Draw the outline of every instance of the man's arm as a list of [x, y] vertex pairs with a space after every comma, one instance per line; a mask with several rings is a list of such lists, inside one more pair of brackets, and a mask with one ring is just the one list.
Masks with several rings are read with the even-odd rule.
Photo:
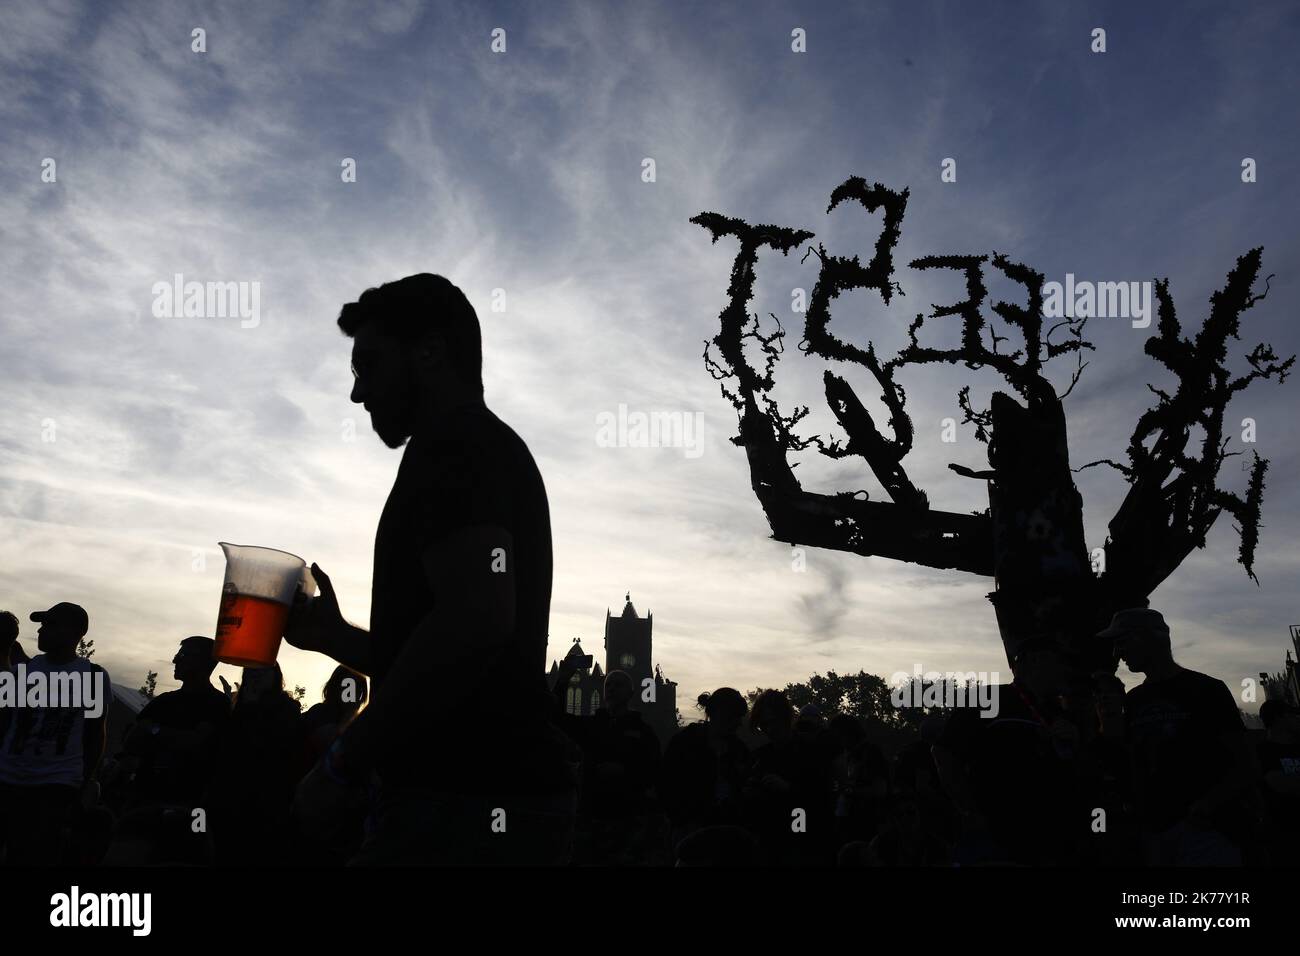
[[337, 662], [367, 677], [373, 675], [372, 645], [368, 631], [342, 619], [339, 627], [328, 635], [322, 652]]
[[[460, 529], [440, 539], [424, 554], [424, 569], [438, 596], [437, 609], [426, 616], [409, 636], [384, 679], [382, 687], [341, 736], [339, 745], [345, 770], [351, 777], [366, 772], [378, 757], [382, 748], [408, 738], [411, 723], [429, 725], [456, 714], [463, 704], [482, 691], [491, 678], [494, 664], [514, 640], [516, 617], [515, 558], [511, 533], [499, 526], [481, 525]], [[468, 673], [467, 679], [449, 679], [449, 674]]]

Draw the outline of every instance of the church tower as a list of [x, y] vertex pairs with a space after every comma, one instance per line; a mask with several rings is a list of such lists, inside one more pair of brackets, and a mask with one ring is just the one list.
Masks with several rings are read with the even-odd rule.
[[652, 641], [653, 613], [648, 613], [645, 618], [639, 618], [628, 593], [625, 605], [620, 615], [616, 618], [607, 610], [604, 641], [605, 651], [605, 671], [622, 670], [631, 676], [635, 687], [642, 688], [644, 679], [653, 676], [651, 653]]

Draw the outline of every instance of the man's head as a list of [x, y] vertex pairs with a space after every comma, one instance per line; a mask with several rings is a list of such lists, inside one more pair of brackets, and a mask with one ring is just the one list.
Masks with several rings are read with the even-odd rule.
[[627, 710], [635, 692], [635, 687], [632, 677], [625, 672], [620, 670], [609, 671], [604, 684], [604, 699], [607, 710], [614, 714], [619, 714]]
[[734, 688], [722, 687], [709, 694], [701, 694], [700, 700], [710, 725], [721, 734], [725, 736], [733, 734], [739, 729], [748, 710], [748, 705], [744, 697]]
[[244, 667], [242, 675], [237, 703], [252, 704], [269, 697], [275, 693], [283, 693], [284, 689], [283, 675], [279, 663], [263, 667]]
[[749, 720], [751, 730], [770, 736], [785, 738], [792, 731], [794, 722], [794, 710], [788, 698], [783, 691], [769, 689], [761, 692], [756, 698], [750, 711]]
[[1259, 716], [1270, 736], [1284, 737], [1290, 740], [1300, 739], [1300, 712], [1283, 700], [1269, 699], [1262, 703], [1259, 710]]
[[203, 636], [193, 636], [183, 639], [173, 660], [175, 678], [183, 683], [192, 681], [204, 683], [208, 683], [217, 662], [213, 655], [215, 644], [213, 639]]
[[1115, 613], [1109, 626], [1098, 634], [1101, 639], [1112, 641], [1116, 658], [1125, 661], [1132, 673], [1147, 673], [1151, 668], [1172, 662], [1171, 638], [1167, 623], [1159, 612], [1149, 608], [1134, 608], [1119, 611]]
[[78, 643], [88, 630], [88, 617], [86, 611], [78, 605], [67, 602], [60, 602], [47, 610], [32, 612], [30, 616], [31, 620], [40, 624], [38, 631], [38, 647], [41, 652], [59, 657], [68, 656], [74, 654]]
[[356, 302], [345, 304], [337, 321], [342, 332], [353, 339], [352, 362], [354, 380], [351, 401], [364, 405], [381, 440], [392, 449], [402, 446], [420, 426], [422, 415], [443, 405], [482, 396], [481, 332], [476, 313], [462, 291], [445, 278], [425, 272], [366, 290]]

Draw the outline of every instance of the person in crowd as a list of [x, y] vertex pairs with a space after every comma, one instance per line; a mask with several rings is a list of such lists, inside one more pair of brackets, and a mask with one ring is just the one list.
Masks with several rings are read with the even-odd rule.
[[244, 669], [231, 713], [220, 739], [205, 808], [217, 866], [277, 866], [293, 863], [289, 808], [297, 778], [294, 761], [298, 752], [300, 704], [286, 692], [280, 665]]
[[1265, 728], [1264, 739], [1258, 743], [1257, 754], [1262, 776], [1262, 794], [1267, 816], [1269, 862], [1280, 865], [1293, 865], [1300, 857], [1300, 710], [1282, 699], [1270, 699], [1261, 704], [1259, 714]]
[[872, 839], [886, 821], [889, 811], [889, 798], [892, 787], [889, 763], [879, 746], [864, 734], [849, 746], [844, 757], [844, 779], [837, 797], [836, 808], [840, 815], [838, 833], [839, 843]]
[[688, 725], [671, 739], [665, 751], [660, 771], [660, 798], [672, 826], [671, 841], [674, 848], [690, 833], [703, 827], [718, 825], [740, 826], [743, 822], [745, 784], [752, 770], [752, 761], [748, 750], [736, 735], [749, 709], [744, 697], [735, 688], [724, 687], [699, 698], [706, 716], [705, 721]]
[[[80, 605], [62, 601], [47, 610], [31, 613], [31, 620], [38, 623], [38, 654], [24, 665], [28, 674], [44, 673], [51, 692], [41, 705], [0, 709], [0, 837], [8, 866], [58, 866], [74, 855], [71, 838], [84, 809], [97, 804], [99, 791], [97, 775], [106, 745], [111, 686], [106, 670], [77, 654], [77, 646], [88, 631], [88, 615]], [[54, 681], [57, 675], [71, 675]]]
[[322, 700], [308, 709], [299, 720], [308, 760], [304, 773], [319, 759], [365, 704], [368, 696], [368, 683], [365, 677], [340, 664], [334, 670], [322, 690]]
[[0, 671], [20, 662], [26, 663], [29, 659], [23, 650], [17, 640], [20, 628], [18, 618], [10, 611], [0, 611]]
[[803, 714], [804, 729], [796, 734], [794, 711], [784, 691], [764, 690], [756, 697], [749, 715], [750, 728], [766, 741], [753, 752], [753, 767], [747, 785], [747, 819], [771, 865], [813, 865], [830, 863], [835, 839], [829, 755], [819, 735], [825, 731], [818, 714]]
[[211, 848], [204, 828], [194, 829], [194, 810], [204, 804], [222, 734], [230, 718], [230, 700], [211, 680], [216, 664], [213, 638], [193, 635], [182, 640], [173, 661], [173, 677], [181, 683], [181, 688], [158, 695], [147, 703], [122, 741], [127, 760], [122, 766], [130, 776], [127, 801], [115, 831], [112, 853], [106, 862], [119, 865], [168, 862], [199, 863], [208, 861]]
[[1087, 809], [1081, 806], [1076, 786], [1080, 733], [1060, 701], [1067, 690], [1067, 661], [1058, 638], [1046, 633], [1021, 642], [1012, 661], [1013, 683], [992, 688], [996, 710], [990, 717], [979, 705], [955, 708], [932, 750], [944, 788], [961, 814], [961, 830], [954, 856], [959, 863], [1060, 864], [1072, 858], [1075, 844], [1088, 833]]
[[552, 724], [544, 673], [552, 579], [552, 550], [548, 500], [541, 476], [526, 443], [484, 404], [480, 322], [464, 293], [444, 277], [421, 273], [370, 290], [341, 310], [338, 328], [352, 340], [353, 402], [364, 405], [381, 440], [392, 450], [406, 446], [374, 539], [370, 632], [344, 621], [329, 576], [312, 564], [321, 596], [294, 607], [285, 638], [296, 647], [322, 652], [373, 681], [370, 703], [339, 735], [317, 767], [299, 785], [295, 804], [305, 833], [328, 833], [377, 773], [380, 788], [358, 863], [561, 863], [570, 856], [578, 790], [565, 741]]
[[[912, 867], [949, 865], [950, 857], [948, 847], [938, 833], [928, 828], [916, 792], [899, 786], [892, 791], [889, 800], [889, 811], [884, 825], [866, 848], [866, 865], [881, 867]], [[840, 858], [841, 866], [846, 861], [843, 851]]]
[[1143, 854], [1150, 865], [1241, 865], [1243, 842], [1251, 824], [1248, 797], [1258, 773], [1235, 698], [1222, 681], [1178, 665], [1172, 657], [1170, 631], [1161, 613], [1151, 608], [1120, 610], [1098, 637], [1114, 642], [1115, 652], [1132, 673], [1144, 674], [1144, 682], [1126, 693], [1124, 708], [1126, 737], [1132, 757], [1136, 806], [1143, 833]]
[[[367, 678], [340, 664], [334, 669], [322, 690], [322, 700], [308, 709], [299, 720], [300, 743], [296, 775], [299, 779], [313, 768], [365, 704], [368, 696]], [[358, 804], [349, 818], [345, 815], [340, 818], [335, 834], [310, 837], [295, 825], [293, 854], [295, 859], [308, 866], [341, 866], [359, 852], [364, 833], [365, 808]]]
[[[589, 716], [559, 713], [559, 726], [580, 748], [582, 755], [582, 784], [578, 818], [579, 845], [574, 862], [599, 865], [642, 865], [655, 859], [654, 837], [661, 832], [659, 807], [655, 788], [659, 772], [660, 748], [658, 736], [631, 705], [637, 693], [633, 680], [625, 671], [613, 670], [606, 675], [600, 707]], [[560, 701], [578, 664], [567, 657], [560, 665], [553, 691]]]

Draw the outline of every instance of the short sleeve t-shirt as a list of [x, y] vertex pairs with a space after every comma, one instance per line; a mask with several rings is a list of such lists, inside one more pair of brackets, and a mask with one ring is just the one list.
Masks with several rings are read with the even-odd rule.
[[[426, 615], [435, 611], [446, 597], [427, 576], [422, 558], [430, 546], [458, 530], [479, 526], [497, 526], [510, 533], [513, 552], [503, 556], [512, 565], [516, 589], [516, 632], [505, 661], [494, 661], [492, 673], [465, 673], [462, 678], [478, 687], [485, 712], [525, 698], [545, 699], [545, 663], [552, 578], [552, 548], [548, 501], [540, 473], [524, 441], [484, 405], [474, 403], [450, 411], [435, 432], [414, 436], [408, 443], [376, 532], [370, 630], [374, 656], [374, 685], [376, 696], [382, 696], [384, 679], [407, 638]], [[422, 758], [412, 754], [402, 767], [379, 768], [386, 780], [401, 776]], [[473, 641], [473, 635], [438, 635], [449, 642]], [[466, 714], [466, 727], [488, 718], [486, 714]]]
[[1133, 754], [1140, 814], [1149, 827], [1167, 828], [1185, 817], [1191, 804], [1222, 779], [1231, 756], [1212, 742], [1224, 734], [1245, 733], [1234, 695], [1222, 681], [1200, 673], [1184, 669], [1161, 681], [1144, 683], [1126, 693], [1125, 710], [1129, 739]]
[[[105, 669], [79, 657], [62, 664], [52, 664], [43, 653], [24, 664], [28, 680], [22, 693], [30, 695], [34, 676], [47, 687], [46, 706], [18, 707], [5, 714], [5, 731], [0, 743], [0, 783], [24, 786], [56, 785], [81, 786], [84, 778], [84, 736], [87, 710], [95, 703], [100, 707], [100, 717], [105, 716], [112, 699], [111, 685]], [[74, 680], [79, 686], [76, 697], [71, 697], [70, 686]]]

